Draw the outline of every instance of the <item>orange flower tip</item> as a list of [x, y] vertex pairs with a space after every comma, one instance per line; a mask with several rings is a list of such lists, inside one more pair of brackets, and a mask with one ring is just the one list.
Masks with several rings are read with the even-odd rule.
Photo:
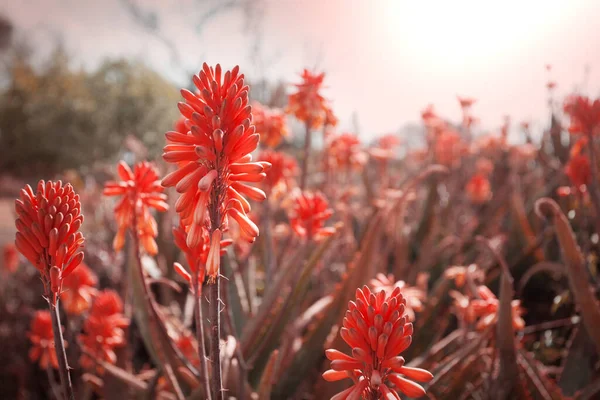
[[434, 378], [432, 373], [424, 369], [409, 367], [404, 367], [404, 366], [396, 370], [400, 373], [404, 375], [408, 378], [414, 380], [418, 382], [429, 382]]
[[191, 276], [180, 263], [176, 262], [174, 264], [174, 268], [177, 273], [185, 280], [189, 283], [191, 283]]
[[427, 394], [423, 387], [416, 383], [404, 378], [399, 375], [395, 374], [389, 374], [388, 378], [396, 387], [397, 389], [411, 398], [419, 398]]
[[218, 174], [216, 170], [210, 170], [203, 178], [202, 177], [198, 183], [198, 189], [203, 192], [207, 192], [216, 178]]
[[210, 247], [208, 255], [206, 267], [207, 273], [212, 280], [216, 279], [219, 273], [220, 265], [220, 249], [221, 233], [220, 229], [215, 229], [212, 235], [210, 243]]
[[349, 377], [346, 371], [336, 371], [331, 369], [326, 371], [322, 374], [322, 375], [325, 380], [329, 382], [330, 382], [338, 381], [343, 379], [350, 378]]

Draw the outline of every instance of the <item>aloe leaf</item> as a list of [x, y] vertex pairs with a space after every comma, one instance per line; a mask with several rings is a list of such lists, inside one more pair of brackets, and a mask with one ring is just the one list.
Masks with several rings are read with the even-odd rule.
[[275, 367], [279, 354], [279, 350], [274, 350], [269, 357], [267, 365], [261, 377], [257, 392], [259, 400], [267, 400], [271, 398], [271, 391], [274, 383], [275, 377]]
[[570, 287], [582, 315], [584, 325], [595, 347], [597, 354], [600, 354], [600, 313], [600, 309], [592, 288], [589, 283], [589, 272], [586, 267], [584, 258], [579, 247], [576, 242], [573, 231], [566, 217], [556, 202], [548, 198], [541, 198], [536, 203], [536, 211], [540, 217], [546, 217], [550, 219], [554, 226], [562, 253], [567, 269]]

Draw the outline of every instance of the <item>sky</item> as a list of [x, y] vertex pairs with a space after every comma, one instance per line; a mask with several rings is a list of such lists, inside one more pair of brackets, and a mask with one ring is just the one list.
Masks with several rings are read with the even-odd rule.
[[[600, 33], [596, 25], [600, 17], [600, 2], [595, 0], [552, 1], [527, 0], [481, 1], [473, 0], [431, 1], [371, 0], [264, 0], [254, 7], [255, 17], [248, 19], [240, 7], [220, 13], [200, 24], [204, 16], [219, 0], [1, 0], [0, 10], [12, 19], [17, 28], [42, 45], [60, 37], [77, 64], [91, 69], [107, 57], [130, 57], [144, 62], [182, 87], [204, 62], [230, 68], [237, 64], [250, 79], [265, 78], [295, 82], [304, 67], [326, 71], [326, 96], [332, 101], [334, 110], [341, 120], [340, 130], [358, 130], [363, 140], [395, 131], [407, 124], [419, 122], [421, 109], [432, 103], [440, 115], [456, 121], [461, 116], [456, 95], [478, 99], [472, 111], [481, 121], [481, 129], [495, 132], [506, 114], [515, 122], [529, 121], [536, 130], [543, 131], [548, 121], [546, 82], [550, 79], [557, 81], [557, 98], [577, 90], [597, 97], [600, 87]], [[170, 48], [137, 23], [124, 4], [128, 1], [156, 13], [162, 36], [172, 43], [179, 60], [174, 62]], [[255, 43], [260, 43], [260, 52], [252, 52]], [[553, 66], [550, 75], [545, 69], [546, 63]]]

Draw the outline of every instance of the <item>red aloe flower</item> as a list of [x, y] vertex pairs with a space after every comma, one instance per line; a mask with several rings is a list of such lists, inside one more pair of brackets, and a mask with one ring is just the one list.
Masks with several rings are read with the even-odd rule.
[[485, 175], [481, 174], [475, 174], [469, 181], [466, 186], [466, 192], [468, 196], [472, 203], [477, 204], [482, 204], [486, 202], [490, 199], [492, 194], [491, 189], [491, 185], [488, 179]]
[[335, 232], [335, 228], [328, 228], [324, 227], [325, 221], [333, 215], [333, 210], [329, 208], [328, 202], [322, 193], [318, 192], [314, 193], [305, 191], [296, 194], [293, 199], [293, 205], [289, 217], [290, 221], [290, 225], [296, 234], [302, 238], [306, 238], [306, 240], [319, 240], [325, 237], [330, 236]]
[[435, 140], [434, 149], [434, 157], [436, 162], [446, 166], [451, 167], [460, 162], [460, 158], [464, 149], [464, 146], [459, 134], [453, 130], [449, 129], [445, 129], [440, 132]]
[[369, 150], [370, 155], [377, 160], [382, 161], [388, 160], [393, 158], [395, 148], [400, 145], [401, 141], [397, 135], [393, 134], [388, 134], [379, 138], [376, 145]]
[[576, 95], [572, 95], [565, 100], [564, 109], [565, 113], [569, 115], [571, 122], [569, 129], [569, 132], [573, 134], [578, 134], [595, 135], [600, 133], [600, 99], [592, 100], [585, 96]]
[[326, 381], [336, 381], [349, 378], [355, 382], [352, 386], [333, 397], [335, 399], [383, 398], [388, 399], [400, 399], [399, 392], [415, 398], [423, 396], [426, 392], [422, 386], [414, 382], [429, 382], [434, 376], [424, 369], [406, 367], [404, 358], [398, 355], [409, 347], [412, 340], [413, 326], [407, 319], [405, 314], [406, 300], [397, 287], [390, 294], [382, 290], [376, 294], [371, 292], [368, 286], [356, 290], [356, 301], [350, 301], [340, 332], [343, 339], [352, 349], [352, 357], [334, 349], [326, 350], [326, 356], [331, 362], [331, 369], [322, 374]]
[[185, 332], [178, 337], [175, 341], [175, 344], [177, 347], [185, 357], [188, 360], [196, 367], [200, 367], [200, 360], [198, 352], [198, 347], [197, 342], [194, 338], [189, 332]]
[[277, 147], [284, 137], [289, 136], [289, 131], [287, 127], [287, 121], [285, 113], [280, 109], [266, 107], [255, 101], [252, 106], [252, 112], [257, 133], [260, 134], [261, 143], [265, 146], [273, 148]]
[[156, 221], [150, 211], [150, 207], [162, 212], [169, 210], [166, 201], [166, 196], [160, 183], [158, 173], [153, 164], [144, 161], [135, 165], [133, 172], [125, 162], [121, 161], [118, 166], [118, 174], [122, 181], [110, 181], [106, 183], [103, 193], [106, 196], [123, 196], [114, 209], [118, 225], [118, 231], [114, 239], [113, 244], [115, 251], [120, 251], [124, 245], [126, 230], [132, 227], [134, 219], [134, 211], [137, 221], [137, 233], [144, 248], [151, 256], [159, 253], [155, 239], [158, 233]]
[[[480, 298], [471, 300], [471, 306], [473, 307], [475, 315], [481, 318], [475, 327], [479, 330], [485, 330], [488, 326], [493, 325], [497, 322], [498, 314], [499, 300], [487, 286], [481, 285], [476, 289]], [[523, 308], [520, 305], [520, 300], [514, 300], [511, 302], [512, 310], [512, 322], [514, 330], [522, 330], [525, 326], [525, 322], [521, 316], [524, 312]]]
[[[181, 223], [178, 227], [173, 227], [173, 234], [176, 245], [184, 254], [192, 274], [199, 273], [198, 279], [201, 284], [204, 280], [205, 276], [205, 269], [209, 254], [210, 248], [209, 232], [204, 227], [200, 241], [195, 247], [190, 248], [187, 244], [187, 234], [184, 227]], [[191, 275], [187, 271], [180, 263], [174, 263], [175, 270], [181, 277], [185, 279], [193, 290]], [[220, 241], [221, 255], [226, 252], [226, 247], [232, 244], [232, 239], [225, 239]]]
[[61, 298], [62, 302], [67, 313], [75, 315], [80, 315], [91, 307], [93, 297], [97, 292], [96, 287], [98, 283], [97, 277], [91, 269], [84, 263], [83, 263], [63, 280], [63, 292]]
[[204, 228], [211, 233], [207, 270], [210, 279], [216, 279], [220, 264], [220, 244], [222, 232], [227, 229], [228, 216], [238, 222], [247, 240], [253, 242], [259, 233], [258, 227], [246, 216], [251, 207], [244, 195], [254, 200], [261, 201], [267, 197], [262, 190], [249, 186], [245, 182], [258, 182], [265, 178], [269, 163], [252, 161], [251, 153], [258, 147], [259, 137], [252, 123], [251, 108], [248, 104], [248, 88], [244, 83], [244, 77], [237, 66], [223, 75], [219, 64], [214, 69], [205, 64], [199, 74], [193, 77], [193, 81], [198, 90], [196, 94], [184, 89], [180, 91], [187, 103], [180, 102], [179, 107], [189, 129], [186, 133], [170, 132], [166, 134], [168, 143], [164, 150], [163, 158], [166, 162], [178, 164], [178, 169], [165, 177], [162, 182], [163, 186], [169, 187], [174, 186], [181, 195], [176, 203], [176, 209], [187, 231], [187, 245], [194, 248], [201, 242]]
[[18, 251], [14, 243], [6, 243], [3, 248], [3, 260], [4, 268], [11, 273], [15, 273], [18, 267], [19, 261]]
[[81, 365], [87, 368], [93, 367], [98, 359], [108, 362], [112, 364], [116, 363], [116, 355], [113, 349], [125, 345], [125, 335], [124, 330], [129, 324], [129, 320], [122, 315], [123, 307], [122, 301], [117, 293], [111, 290], [105, 290], [98, 295], [93, 304], [89, 315], [83, 325], [84, 333], [79, 336], [82, 347], [91, 355], [83, 354], [80, 360]]
[[265, 161], [271, 164], [271, 167], [266, 174], [265, 184], [267, 192], [269, 193], [278, 185], [282, 185], [286, 188], [292, 186], [293, 177], [298, 174], [298, 167], [295, 158], [292, 157], [283, 152], [278, 152], [269, 150], [265, 150], [260, 153], [258, 157], [259, 161]]
[[30, 329], [28, 333], [28, 337], [32, 343], [32, 346], [29, 352], [29, 359], [33, 362], [38, 362], [39, 366], [44, 369], [50, 367], [57, 369], [59, 365], [56, 353], [53, 333], [51, 316], [48, 311], [36, 311], [30, 325]]
[[580, 190], [585, 188], [589, 183], [592, 177], [591, 166], [589, 159], [587, 155], [581, 154], [577, 154], [571, 156], [568, 162], [565, 166], [565, 173], [569, 178], [573, 186], [574, 186]]
[[328, 155], [332, 158], [333, 168], [344, 169], [359, 167], [363, 166], [366, 162], [366, 154], [361, 150], [359, 138], [355, 135], [350, 133], [344, 133], [332, 138], [329, 144]]
[[582, 192], [586, 191], [586, 186], [590, 183], [592, 176], [591, 164], [587, 155], [583, 154], [583, 150], [587, 146], [589, 141], [587, 137], [581, 137], [572, 147], [570, 153], [570, 158], [568, 162], [565, 166], [565, 173], [571, 181], [572, 185]]
[[329, 105], [326, 105], [325, 108], [324, 127], [334, 127], [338, 125], [339, 120], [335, 114], [334, 113], [332, 109]]
[[[327, 114], [331, 112], [324, 97], [320, 93], [324, 81], [325, 73], [315, 74], [304, 68], [302, 75], [302, 83], [295, 84], [297, 91], [289, 96], [287, 112], [295, 115], [296, 118], [309, 124], [311, 128], [316, 129], [320, 127], [325, 121]], [[329, 115], [329, 124], [334, 120]]]
[[[17, 217], [15, 222], [17, 230], [15, 243], [17, 248], [40, 272], [46, 295], [52, 303], [56, 303], [62, 291], [62, 282], [82, 261], [84, 256], [82, 250], [84, 239], [79, 229], [83, 221], [79, 199], [79, 195], [75, 194], [70, 184], [63, 186], [61, 181], [54, 182], [41, 180], [38, 184], [36, 194], [29, 185], [21, 190], [20, 198], [15, 201]], [[54, 294], [51, 299], [50, 293]]]

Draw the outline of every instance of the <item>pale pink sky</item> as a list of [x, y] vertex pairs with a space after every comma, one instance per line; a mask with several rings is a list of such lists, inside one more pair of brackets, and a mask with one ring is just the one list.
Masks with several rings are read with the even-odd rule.
[[182, 57], [183, 69], [172, 66], [167, 48], [135, 24], [119, 0], [0, 0], [0, 9], [41, 43], [46, 43], [52, 32], [62, 34], [69, 51], [81, 65], [92, 67], [106, 56], [127, 56], [142, 60], [181, 85], [189, 79], [182, 71], [199, 69], [203, 61], [228, 67], [239, 64], [250, 78], [264, 75], [275, 80], [295, 81], [302, 68], [317, 66], [327, 72], [327, 97], [331, 98], [341, 121], [341, 129], [351, 129], [353, 111], [358, 114], [362, 137], [367, 138], [396, 130], [408, 122], [419, 121], [419, 111], [431, 102], [442, 115], [458, 120], [460, 112], [456, 99], [457, 94], [478, 98], [474, 113], [481, 118], [483, 128], [496, 129], [505, 115], [511, 115], [514, 121], [530, 120], [539, 131], [545, 127], [547, 112], [545, 84], [549, 78], [543, 66], [548, 63], [554, 65], [552, 78], [557, 81], [559, 97], [580, 87], [587, 94], [596, 96], [600, 87], [600, 32], [597, 27], [600, 16], [600, 1], [524, 1], [508, 0], [500, 2], [466, 0], [440, 1], [352, 0], [265, 0], [261, 29], [264, 38], [262, 54], [267, 67], [258, 69], [248, 57], [252, 39], [245, 30], [241, 12], [236, 11], [216, 17], [206, 24], [199, 36], [193, 25], [208, 7], [199, 0], [137, 0], [136, 3], [160, 12], [163, 32], [175, 42]]

